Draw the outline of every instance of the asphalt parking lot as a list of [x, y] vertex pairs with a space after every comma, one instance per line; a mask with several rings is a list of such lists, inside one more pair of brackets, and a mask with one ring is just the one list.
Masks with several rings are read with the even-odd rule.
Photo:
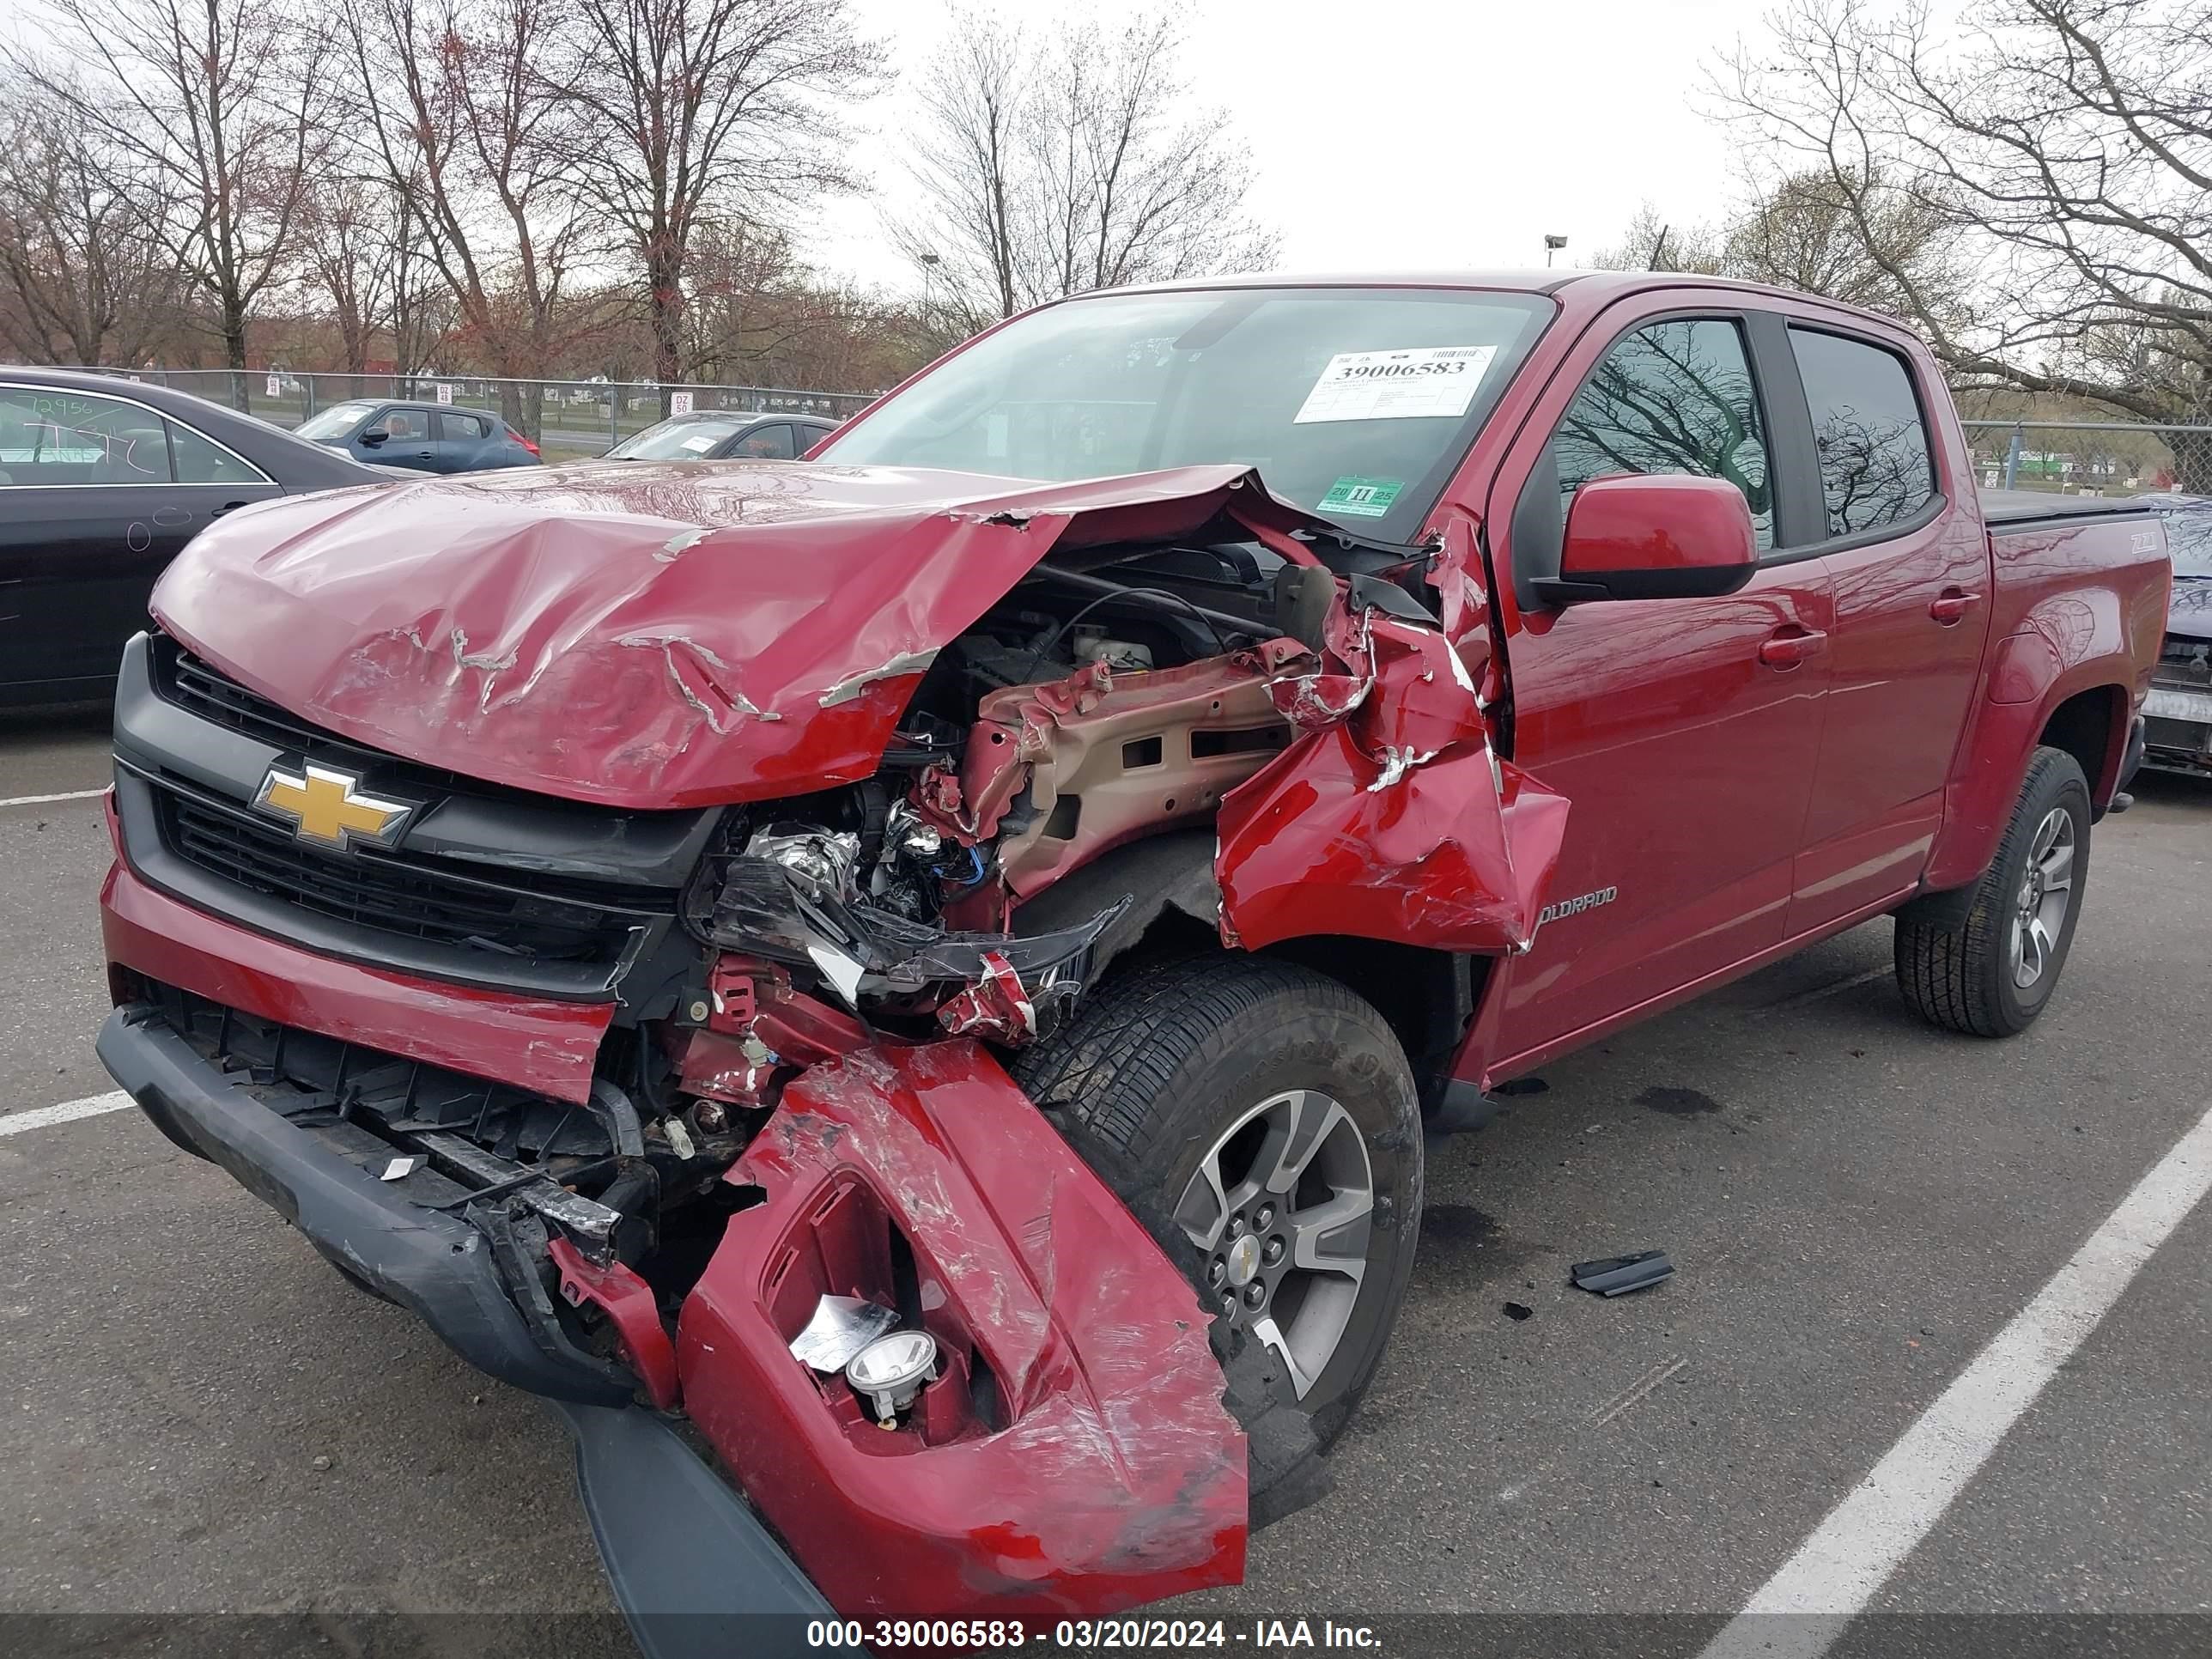
[[[2212, 784], [2148, 777], [2134, 811], [2096, 830], [2086, 911], [2057, 1002], [2028, 1036], [1995, 1045], [1936, 1034], [1907, 1015], [1888, 979], [1889, 924], [1877, 921], [1552, 1068], [1491, 1128], [1432, 1148], [1421, 1262], [1385, 1370], [1334, 1462], [1335, 1491], [1255, 1540], [1247, 1585], [1183, 1605], [1237, 1620], [1456, 1612], [1701, 1614], [1698, 1641], [1757, 1590], [2211, 1107], [2206, 982], [2212, 920]], [[537, 1619], [605, 1614], [611, 1605], [572, 1490], [566, 1436], [529, 1399], [476, 1377], [405, 1316], [351, 1291], [264, 1206], [121, 1110], [8, 1132], [8, 1116], [108, 1091], [91, 1046], [106, 1005], [94, 904], [107, 850], [94, 798], [0, 806], [0, 950], [12, 987], [0, 1032], [0, 1612], [67, 1613], [258, 1613], [337, 1652], [545, 1651]], [[1871, 1602], [1893, 1613], [2212, 1613], [2212, 1203], [2184, 1218]], [[0, 725], [0, 798], [70, 794], [105, 781], [104, 731], [89, 717]], [[1670, 1252], [1679, 1273], [1658, 1290], [1607, 1303], [1567, 1288], [1567, 1263], [1653, 1246]], [[575, 1646], [623, 1647], [604, 1617], [562, 1625]]]

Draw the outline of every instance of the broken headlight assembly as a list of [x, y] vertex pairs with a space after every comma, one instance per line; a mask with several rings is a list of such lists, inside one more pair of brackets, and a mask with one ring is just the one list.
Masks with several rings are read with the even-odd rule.
[[[740, 854], [726, 861], [704, 933], [712, 945], [814, 972], [848, 1009], [933, 1012], [945, 1030], [1013, 1044], [1030, 1041], [1055, 1030], [1084, 988], [1094, 944], [1129, 905], [1124, 899], [1072, 928], [1030, 935], [949, 930], [864, 898], [861, 835], [780, 821], [752, 831]], [[939, 855], [950, 849], [927, 824], [890, 824], [873, 877], [895, 859]]]

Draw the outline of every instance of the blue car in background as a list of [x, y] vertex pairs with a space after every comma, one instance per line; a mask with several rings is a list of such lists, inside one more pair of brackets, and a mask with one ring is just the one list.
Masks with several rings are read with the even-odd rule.
[[295, 428], [297, 435], [344, 452], [364, 463], [436, 473], [449, 473], [540, 465], [539, 447], [488, 410], [430, 403], [361, 399], [338, 403], [323, 410]]

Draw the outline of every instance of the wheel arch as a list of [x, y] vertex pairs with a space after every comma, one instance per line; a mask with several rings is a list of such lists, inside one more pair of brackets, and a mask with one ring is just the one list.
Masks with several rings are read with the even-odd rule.
[[1435, 1111], [1450, 1079], [1450, 1066], [1467, 1034], [1490, 960], [1422, 946], [1353, 936], [1314, 934], [1279, 941], [1251, 955], [1293, 962], [1333, 979], [1378, 1010], [1396, 1036], [1412, 1067], [1424, 1114]]
[[2101, 818], [2117, 790], [2127, 750], [2133, 701], [2126, 686], [2112, 678], [2123, 665], [2100, 659], [2057, 678], [2037, 696], [2002, 702], [1993, 696], [1978, 704], [1946, 794], [1943, 825], [1920, 884], [1923, 893], [1954, 890], [1973, 884], [1995, 858], [2001, 836], [2039, 745], [2048, 744], [2069, 754], [2081, 765], [2090, 790], [2093, 822]]
[[2090, 788], [2093, 811], [2100, 817], [2118, 784], [2118, 773], [2125, 746], [2130, 702], [2124, 687], [2110, 683], [2078, 690], [2052, 706], [2035, 743], [2057, 748], [2070, 754], [2080, 766]]

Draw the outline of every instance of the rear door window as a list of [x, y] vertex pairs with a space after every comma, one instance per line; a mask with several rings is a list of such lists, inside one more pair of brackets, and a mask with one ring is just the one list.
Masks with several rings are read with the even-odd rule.
[[177, 482], [183, 483], [242, 484], [268, 482], [263, 474], [245, 461], [191, 428], [173, 422], [167, 422]]
[[441, 435], [446, 441], [472, 443], [481, 441], [489, 434], [489, 424], [483, 417], [450, 411], [441, 411], [439, 417], [441, 428]]
[[1595, 478], [1625, 474], [1689, 475], [1720, 479], [1735, 485], [1747, 499], [1761, 550], [1773, 546], [1774, 511], [1766, 432], [1741, 326], [1730, 319], [1691, 319], [1654, 321], [1617, 341], [1578, 391], [1553, 440], [1564, 515], [1574, 491]]
[[1925, 423], [1907, 364], [1898, 354], [1867, 341], [1793, 326], [1790, 337], [1809, 407], [1826, 512], [1829, 536], [1854, 535], [1913, 519], [1935, 496], [1934, 467]]
[[143, 407], [108, 398], [58, 388], [0, 386], [0, 487], [68, 485], [165, 484], [173, 481], [168, 447], [162, 418]]

